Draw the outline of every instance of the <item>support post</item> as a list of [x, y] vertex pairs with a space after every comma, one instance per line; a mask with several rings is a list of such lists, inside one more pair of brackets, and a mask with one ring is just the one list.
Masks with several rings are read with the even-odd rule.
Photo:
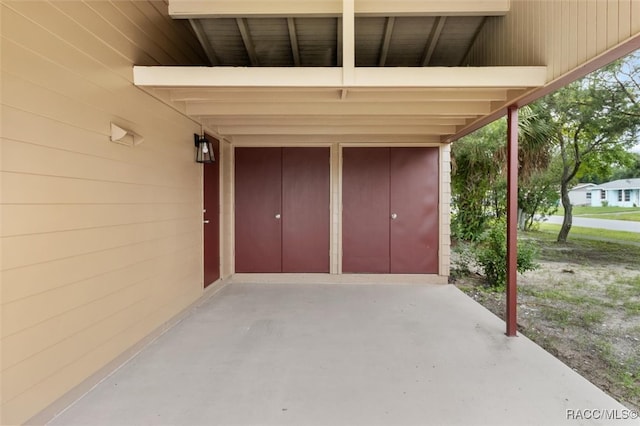
[[517, 225], [518, 203], [518, 109], [515, 105], [508, 108], [507, 164], [507, 276], [506, 299], [506, 336], [517, 336]]

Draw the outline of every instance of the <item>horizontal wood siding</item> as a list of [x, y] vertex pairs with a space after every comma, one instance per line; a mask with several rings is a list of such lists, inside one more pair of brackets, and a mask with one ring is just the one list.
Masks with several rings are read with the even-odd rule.
[[469, 54], [467, 64], [475, 66], [507, 66], [548, 65], [548, 81], [552, 81], [582, 64], [630, 38], [640, 32], [640, 0], [511, 0], [511, 11], [504, 17], [490, 17]]
[[[189, 305], [202, 294], [201, 197], [201, 168], [193, 160], [193, 134], [201, 131], [197, 123], [136, 87], [132, 83], [132, 65], [172, 65], [204, 63], [203, 55], [188, 28], [169, 19], [163, 1], [45, 2], [8, 1], [0, 4], [2, 40], [1, 83], [2, 150], [1, 167], [2, 320], [1, 335], [2, 402], [0, 424], [20, 424], [29, 419]], [[144, 136], [144, 142], [135, 148], [110, 142], [110, 121]]]

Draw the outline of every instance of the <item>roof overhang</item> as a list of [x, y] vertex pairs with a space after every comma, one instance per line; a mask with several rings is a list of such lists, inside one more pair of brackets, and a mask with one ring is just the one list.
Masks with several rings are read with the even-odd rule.
[[199, 120], [207, 128], [235, 144], [270, 141], [321, 142], [319, 141], [430, 143], [446, 142], [466, 127], [502, 108], [513, 100], [546, 83], [547, 67], [470, 67], [352, 68], [348, 70], [338, 67], [329, 68], [201, 67], [134, 67], [134, 82], [166, 101], [173, 103], [187, 114]]

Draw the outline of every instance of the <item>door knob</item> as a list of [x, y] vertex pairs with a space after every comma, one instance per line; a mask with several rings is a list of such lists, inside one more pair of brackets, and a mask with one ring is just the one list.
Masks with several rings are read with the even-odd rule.
[[207, 224], [211, 221], [208, 220], [203, 220], [203, 224]]
[[281, 213], [280, 215], [279, 213], [275, 215], [276, 220], [277, 219], [280, 219], [281, 217]]
[[394, 220], [397, 218], [397, 214], [396, 213], [392, 213], [391, 215], [391, 219]]

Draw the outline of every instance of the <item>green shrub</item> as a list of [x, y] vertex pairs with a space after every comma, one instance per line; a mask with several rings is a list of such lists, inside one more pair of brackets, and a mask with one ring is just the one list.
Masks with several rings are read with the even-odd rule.
[[[496, 221], [482, 237], [476, 245], [475, 256], [476, 261], [483, 271], [489, 285], [494, 288], [501, 288], [505, 287], [507, 274], [506, 268], [507, 264], [506, 241], [506, 225], [504, 221]], [[517, 265], [517, 272], [522, 273], [531, 270], [537, 269], [539, 265], [535, 261], [537, 250], [533, 242], [520, 240], [518, 242]]]

